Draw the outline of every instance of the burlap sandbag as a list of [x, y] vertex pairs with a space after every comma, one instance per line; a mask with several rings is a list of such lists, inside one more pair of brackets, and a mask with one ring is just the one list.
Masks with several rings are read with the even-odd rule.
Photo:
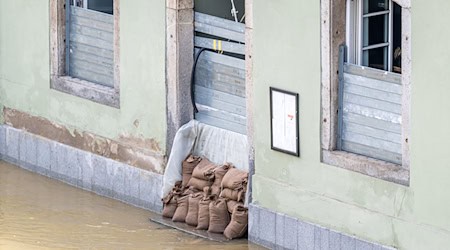
[[189, 202], [188, 210], [185, 221], [186, 223], [187, 224], [193, 226], [197, 226], [198, 222], [198, 216], [199, 202], [202, 198], [203, 197], [203, 193], [201, 192], [198, 193], [189, 195], [188, 204]]
[[169, 193], [169, 194], [165, 196], [162, 200], [163, 204], [163, 211], [162, 213], [163, 217], [172, 218], [174, 214], [177, 207], [177, 200], [178, 198], [181, 194], [182, 189], [181, 188], [181, 181], [178, 181], [173, 188]]
[[172, 218], [175, 213], [175, 212], [177, 208], [177, 200], [176, 198], [172, 198], [168, 203], [164, 204], [163, 209], [162, 216], [168, 218]]
[[229, 214], [227, 209], [226, 200], [221, 198], [217, 199], [217, 200], [210, 203], [209, 208], [210, 216], [208, 232], [215, 233], [223, 233], [230, 221], [230, 214]]
[[246, 187], [248, 178], [248, 172], [243, 171], [235, 168], [230, 168], [225, 175], [222, 180], [222, 185], [221, 183], [222, 188], [228, 188], [234, 190], [241, 188]]
[[198, 190], [202, 190], [206, 187], [210, 187], [212, 184], [212, 182], [208, 180], [204, 180], [196, 178], [197, 177], [192, 176], [188, 183], [188, 185], [190, 188], [194, 188]]
[[177, 208], [172, 218], [172, 221], [177, 222], [185, 222], [186, 217], [188, 210], [188, 200], [189, 196], [184, 196], [177, 199]]
[[209, 206], [212, 201], [213, 201], [215, 196], [213, 195], [206, 195], [199, 201], [198, 214], [198, 223], [196, 229], [203, 230], [207, 230], [209, 226], [209, 218], [210, 220], [209, 214], [210, 214], [209, 210]]
[[241, 188], [237, 190], [232, 190], [228, 188], [223, 188], [220, 194], [220, 197], [236, 201], [244, 201], [245, 195], [245, 189], [243, 188]]
[[179, 196], [179, 194], [175, 194], [171, 192], [167, 196], [163, 198], [163, 210], [162, 215], [163, 217], [172, 218], [177, 208], [177, 200]]
[[214, 175], [214, 181], [211, 187], [211, 193], [215, 195], [219, 195], [221, 191], [221, 183], [224, 176], [227, 173], [229, 169], [235, 167], [228, 163], [226, 164], [216, 168], [213, 170], [212, 171]]
[[194, 169], [192, 173], [192, 177], [194, 177], [198, 179], [205, 180], [213, 181], [214, 177], [213, 170], [218, 167], [218, 166], [208, 160], [209, 159], [204, 158]]
[[232, 200], [227, 200], [227, 204], [228, 212], [231, 213], [232, 213], [235, 207], [239, 205], [245, 205], [241, 202], [240, 202]]
[[248, 225], [248, 209], [246, 208], [242, 205], [237, 205], [234, 209], [232, 214], [231, 221], [224, 231], [224, 236], [228, 239], [240, 238], [240, 237], [244, 236], [247, 231]]
[[202, 158], [197, 156], [189, 155], [182, 163], [182, 184], [183, 186], [187, 186], [192, 174], [195, 167], [201, 162]]

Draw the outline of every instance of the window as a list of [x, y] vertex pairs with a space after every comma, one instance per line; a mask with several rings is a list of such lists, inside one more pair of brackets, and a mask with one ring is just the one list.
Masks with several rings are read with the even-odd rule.
[[322, 129], [321, 134], [322, 162], [393, 182], [409, 185], [409, 123], [411, 58], [410, 45], [410, 0], [326, 0], [321, 2], [322, 22], [321, 36], [322, 46]]
[[118, 0], [51, 0], [51, 7], [51, 53], [52, 70], [51, 75], [51, 87], [56, 90], [71, 94], [100, 103], [119, 108], [119, 72], [118, 67], [119, 63]]
[[355, 64], [397, 73], [401, 73], [401, 7], [396, 3], [391, 0], [355, 0], [351, 1], [347, 1], [347, 34], [346, 43], [348, 47], [348, 55], [347, 53], [348, 62]]
[[108, 14], [113, 14], [113, 0], [71, 0], [71, 5], [83, 8], [101, 12]]
[[70, 8], [66, 12], [66, 28], [66, 75], [94, 83], [112, 87], [114, 86], [114, 54], [113, 37], [114, 31], [113, 4], [113, 0], [71, 0]]

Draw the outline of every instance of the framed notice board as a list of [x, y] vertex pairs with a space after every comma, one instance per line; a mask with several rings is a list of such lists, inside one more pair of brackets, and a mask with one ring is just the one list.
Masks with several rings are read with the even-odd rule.
[[300, 156], [299, 143], [299, 116], [298, 107], [299, 97], [298, 93], [291, 92], [271, 87], [270, 88], [270, 105], [271, 127], [271, 149], [295, 156]]

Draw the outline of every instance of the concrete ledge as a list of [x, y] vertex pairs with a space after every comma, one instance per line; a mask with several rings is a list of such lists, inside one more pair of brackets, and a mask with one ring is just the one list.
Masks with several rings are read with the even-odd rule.
[[373, 177], [403, 185], [409, 186], [409, 170], [405, 169], [400, 165], [398, 165], [380, 160], [378, 160], [368, 157], [347, 152], [343, 151], [334, 151], [322, 150], [322, 162], [326, 164], [357, 172], [363, 174]]
[[129, 204], [159, 213], [162, 209], [161, 197], [162, 189], [162, 175], [138, 168], [116, 161], [54, 141], [5, 125], [0, 125], [0, 159], [19, 166], [27, 170], [59, 180], [73, 186], [97, 193], [97, 194], [125, 202]]
[[273, 249], [322, 249], [377, 250], [393, 250], [394, 248], [380, 245], [376, 243], [368, 242], [333, 230], [309, 223], [300, 220], [289, 216], [266, 209], [251, 202], [249, 205], [249, 224], [248, 239], [257, 244]]
[[115, 88], [109, 87], [68, 76], [62, 76], [58, 77], [51, 77], [51, 88], [59, 91], [99, 103], [119, 109], [120, 109], [120, 96], [119, 92]]

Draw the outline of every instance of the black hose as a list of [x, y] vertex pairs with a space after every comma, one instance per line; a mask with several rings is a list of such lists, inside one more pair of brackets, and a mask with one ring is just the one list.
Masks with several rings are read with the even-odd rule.
[[191, 74], [191, 100], [194, 110], [194, 114], [199, 112], [195, 102], [194, 90], [195, 76], [195, 72], [198, 61], [198, 60], [200, 56], [203, 51], [208, 50], [205, 48], [201, 48], [203, 49], [200, 49], [195, 58]]

